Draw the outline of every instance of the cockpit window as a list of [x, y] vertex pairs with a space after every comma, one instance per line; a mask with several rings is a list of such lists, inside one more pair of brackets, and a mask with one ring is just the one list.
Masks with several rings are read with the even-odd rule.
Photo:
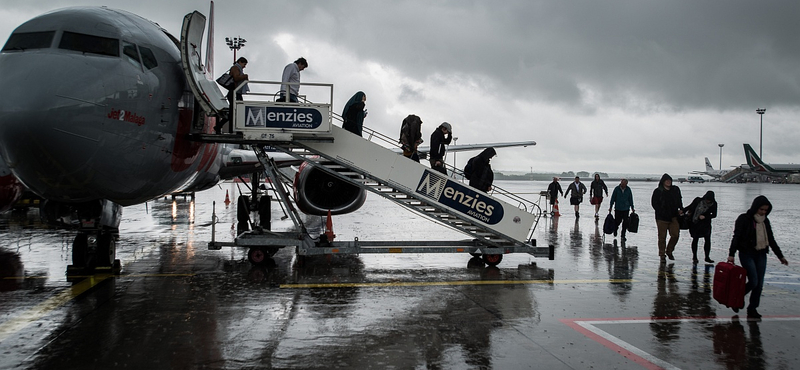
[[141, 63], [139, 58], [139, 54], [135, 44], [123, 41], [123, 53], [126, 59], [140, 69], [141, 69]]
[[27, 32], [13, 33], [9, 38], [2, 51], [15, 50], [22, 50], [46, 48], [50, 47], [56, 31], [44, 31], [42, 32]]
[[144, 66], [148, 69], [152, 69], [158, 66], [157, 60], [154, 54], [151, 49], [147, 48], [148, 47], [139, 46], [139, 48]]
[[64, 31], [59, 44], [59, 49], [73, 50], [88, 53], [119, 57], [119, 40], [110, 38]]

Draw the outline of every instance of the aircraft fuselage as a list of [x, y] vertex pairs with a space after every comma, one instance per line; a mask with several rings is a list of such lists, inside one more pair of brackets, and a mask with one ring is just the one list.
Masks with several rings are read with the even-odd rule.
[[[0, 55], [0, 149], [0, 153], [13, 173], [23, 184], [42, 197], [61, 202], [82, 202], [105, 199], [124, 206], [139, 203], [177, 191], [200, 190], [214, 185], [218, 179], [220, 145], [191, 142], [187, 137], [196, 118], [193, 98], [181, 69], [179, 50], [175, 40], [156, 24], [131, 13], [101, 7], [82, 7], [58, 10], [37, 17], [16, 28]], [[209, 127], [197, 128], [208, 133]]]

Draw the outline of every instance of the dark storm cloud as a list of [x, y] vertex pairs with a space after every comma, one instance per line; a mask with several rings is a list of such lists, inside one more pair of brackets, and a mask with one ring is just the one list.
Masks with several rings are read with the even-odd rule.
[[[637, 106], [640, 99], [680, 110], [702, 108], [725, 110], [759, 102], [770, 102], [775, 105], [794, 105], [800, 96], [800, 46], [797, 39], [800, 27], [793, 17], [800, 13], [800, 3], [786, 1], [754, 3], [745, 1], [709, 2], [588, 1], [580, 2], [541, 1], [445, 1], [423, 2], [337, 1], [322, 2], [295, 1], [268, 3], [262, 18], [274, 27], [317, 39], [323, 38], [368, 59], [393, 65], [405, 75], [422, 80], [433, 71], [492, 76], [503, 94], [569, 105], [582, 104], [582, 87], [596, 93], [600, 104]], [[269, 8], [281, 9], [270, 13]]]

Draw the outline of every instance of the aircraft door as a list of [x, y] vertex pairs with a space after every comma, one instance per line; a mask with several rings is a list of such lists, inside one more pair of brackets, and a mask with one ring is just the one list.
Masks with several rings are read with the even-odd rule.
[[184, 20], [181, 32], [181, 43], [180, 47], [181, 57], [181, 62], [188, 84], [200, 106], [209, 116], [218, 116], [218, 112], [225, 108], [228, 108], [228, 103], [224, 93], [223, 94], [215, 81], [215, 77], [207, 74], [203, 65], [203, 60], [200, 46], [202, 41], [205, 27], [206, 17], [195, 10], [192, 14], [187, 14]]

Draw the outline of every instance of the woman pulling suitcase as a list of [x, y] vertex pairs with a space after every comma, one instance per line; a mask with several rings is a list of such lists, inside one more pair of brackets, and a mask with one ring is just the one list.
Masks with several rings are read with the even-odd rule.
[[[771, 211], [772, 205], [765, 196], [761, 195], [755, 198], [749, 210], [738, 217], [735, 223], [734, 234], [729, 251], [728, 262], [734, 263], [735, 254], [738, 250], [740, 263], [747, 270], [747, 282], [745, 288], [745, 294], [750, 293], [749, 303], [747, 307], [747, 318], [761, 318], [757, 310], [760, 300], [766, 268], [768, 251], [770, 247], [782, 264], [788, 265], [788, 261], [784, 257], [774, 238], [770, 222], [767, 217]], [[738, 312], [738, 308], [734, 308], [734, 312]]]

